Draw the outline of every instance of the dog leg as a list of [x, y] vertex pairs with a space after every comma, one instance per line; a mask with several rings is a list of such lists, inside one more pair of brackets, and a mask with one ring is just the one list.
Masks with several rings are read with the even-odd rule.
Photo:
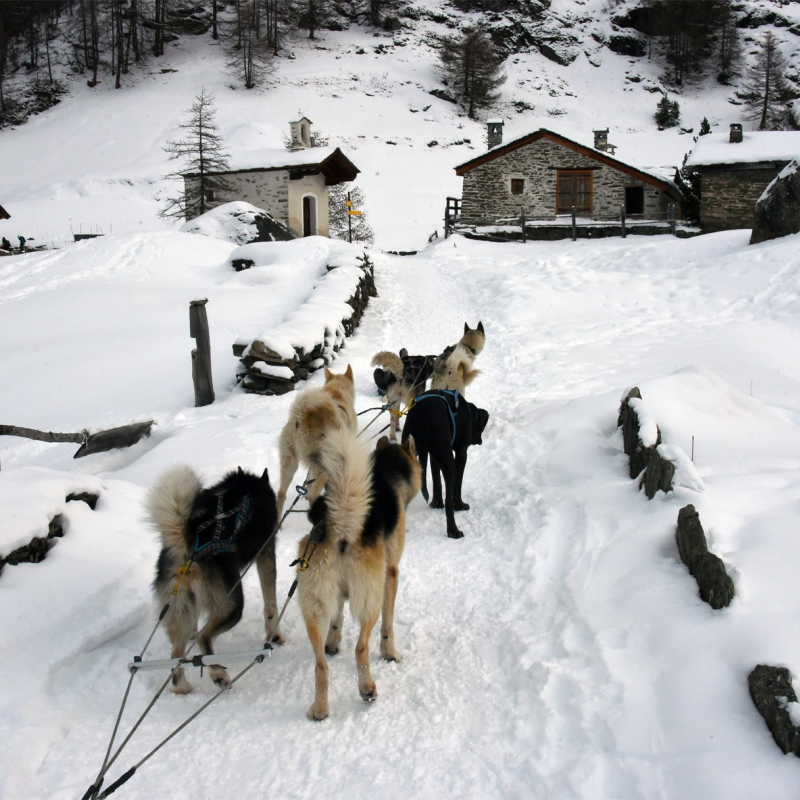
[[276, 574], [275, 537], [267, 546], [258, 557], [256, 564], [259, 576], [264, 604], [264, 612], [265, 632], [268, 639], [277, 644], [283, 644], [286, 640], [279, 627], [275, 627], [278, 617], [278, 607], [276, 593]]
[[282, 518], [288, 488], [296, 472], [299, 465], [299, 460], [289, 433], [284, 434], [286, 430], [285, 427], [280, 436], [280, 484], [277, 496], [277, 509], [278, 519]]
[[[198, 646], [202, 655], [214, 655], [213, 643], [216, 637], [235, 626], [241, 619], [243, 610], [244, 598], [241, 583], [237, 585], [226, 606], [218, 611], [216, 615], [209, 620], [204, 627], [205, 631], [198, 641]], [[230, 684], [230, 678], [224, 666], [218, 665], [209, 666], [209, 673], [213, 682], [220, 688], [228, 688]]]
[[399, 662], [403, 658], [396, 649], [394, 641], [393, 618], [398, 582], [399, 570], [397, 564], [388, 564], [386, 572], [386, 579], [384, 587], [384, 593], [382, 615], [380, 653], [385, 660]]
[[470, 505], [462, 501], [462, 487], [463, 477], [467, 460], [467, 453], [466, 450], [463, 452], [456, 452], [455, 457], [455, 473], [454, 494], [453, 509], [457, 511], [470, 510]]
[[456, 539], [462, 538], [464, 534], [457, 527], [454, 514], [454, 501], [455, 467], [452, 457], [442, 464], [442, 474], [445, 485], [445, 508], [447, 524], [447, 537]]
[[338, 608], [336, 615], [331, 621], [325, 645], [325, 653], [329, 655], [334, 655], [338, 654], [341, 644], [345, 597], [344, 594], [340, 594]]
[[442, 487], [441, 474], [443, 471], [437, 459], [433, 457], [431, 459], [431, 474], [433, 490], [432, 498], [430, 502], [430, 506], [436, 509], [440, 509], [445, 507], [442, 497]]
[[[190, 590], [186, 587], [178, 598], [174, 599], [166, 618], [165, 626], [172, 645], [171, 658], [180, 658], [184, 656], [190, 639], [197, 625], [198, 615], [197, 605], [194, 599], [190, 599]], [[189, 694], [193, 689], [193, 685], [186, 679], [184, 668], [180, 667], [173, 671], [172, 679], [169, 687], [170, 691], [176, 694]]]
[[314, 720], [322, 720], [327, 718], [329, 712], [328, 703], [328, 668], [325, 656], [321, 627], [318, 619], [307, 617], [305, 619], [308, 634], [315, 656], [315, 698], [307, 713], [308, 718]]
[[360, 695], [364, 701], [371, 702], [377, 699], [378, 695], [377, 688], [370, 671], [369, 660], [369, 637], [377, 621], [377, 614], [362, 623], [360, 633], [355, 652], [358, 676], [358, 686]]

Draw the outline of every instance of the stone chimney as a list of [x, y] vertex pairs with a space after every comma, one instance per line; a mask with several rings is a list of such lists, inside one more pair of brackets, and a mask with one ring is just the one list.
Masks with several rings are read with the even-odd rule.
[[602, 151], [606, 151], [608, 144], [608, 140], [609, 129], [593, 131], [594, 137], [594, 148]]
[[488, 148], [490, 149], [501, 144], [503, 140], [503, 128], [504, 122], [500, 119], [494, 119], [490, 120], [487, 120], [487, 130]]
[[743, 139], [742, 125], [739, 123], [730, 123], [730, 128], [729, 143], [741, 143]]
[[299, 120], [290, 122], [290, 128], [291, 150], [296, 150], [311, 148], [311, 127], [312, 123], [307, 117], [301, 117]]

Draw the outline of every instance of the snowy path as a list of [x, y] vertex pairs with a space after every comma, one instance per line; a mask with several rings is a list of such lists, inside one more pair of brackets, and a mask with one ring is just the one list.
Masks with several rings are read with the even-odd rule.
[[[744, 251], [737, 233], [693, 243], [669, 239], [497, 247], [453, 238], [410, 258], [378, 256], [378, 293], [334, 369], [354, 364], [360, 409], [376, 405], [369, 361], [379, 348], [432, 353], [457, 340], [465, 322], [485, 324], [488, 339], [468, 398], [491, 413], [483, 446], [471, 449], [463, 491], [473, 509], [458, 516], [464, 540], [446, 539], [444, 515], [415, 498], [410, 508], [396, 619], [401, 664], [382, 663], [374, 636], [372, 665], [380, 697], [367, 707], [357, 695], [353, 657], [355, 628], [346, 623], [342, 654], [330, 660], [331, 718], [317, 725], [304, 718], [313, 690], [313, 660], [296, 604], [290, 605], [283, 628], [290, 640], [140, 770], [117, 797], [435, 798], [792, 797], [800, 775], [800, 761], [781, 758], [746, 695], [746, 671], [761, 659], [800, 668], [800, 644], [783, 635], [800, 611], [800, 597], [788, 590], [772, 597], [770, 585], [793, 586], [800, 550], [793, 528], [800, 502], [799, 357], [797, 330], [800, 257], [792, 249]], [[6, 568], [0, 583], [12, 621], [4, 664], [13, 680], [0, 705], [0, 798], [79, 798], [99, 767], [127, 677], [125, 666], [153, 626], [149, 586], [157, 548], [141, 519], [142, 491], [167, 465], [187, 459], [210, 477], [237, 464], [277, 474], [277, 438], [292, 396], [265, 399], [232, 392], [206, 408], [161, 412], [159, 432], [139, 448], [99, 456], [76, 467], [69, 449], [18, 446], [2, 466], [5, 497], [25, 496], [25, 482], [40, 488], [35, 507], [66, 514], [69, 532], [43, 564]], [[696, 434], [699, 456], [689, 483], [648, 503], [629, 478], [616, 424], [619, 396], [636, 382], [669, 443], [686, 450]], [[738, 597], [727, 611], [713, 612], [702, 603], [673, 543], [676, 512], [689, 501], [699, 508], [710, 542], [734, 575]], [[109, 775], [113, 780], [213, 694], [209, 679], [193, 676], [194, 695], [163, 698]], [[228, 652], [252, 648], [262, 637], [257, 579], [247, 576], [245, 619], [219, 645]], [[296, 543], [308, 526], [297, 514], [278, 539], [279, 593], [288, 589]], [[95, 512], [80, 504], [45, 505], [82, 482], [102, 490]], [[147, 672], [134, 681], [128, 722], [164, 679]], [[149, 655], [162, 658], [168, 646], [160, 631]], [[777, 561], [766, 544], [779, 541]]]

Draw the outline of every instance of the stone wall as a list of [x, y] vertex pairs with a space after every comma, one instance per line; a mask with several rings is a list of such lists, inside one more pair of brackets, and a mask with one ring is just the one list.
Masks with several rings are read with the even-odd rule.
[[[243, 201], [265, 210], [273, 217], [284, 225], [289, 226], [289, 210], [288, 206], [289, 190], [289, 173], [285, 169], [265, 172], [246, 172], [229, 174], [225, 179], [231, 186], [230, 196], [207, 202], [210, 209], [232, 200]], [[197, 190], [199, 183], [198, 178], [185, 178], [186, 188]]]
[[743, 228], [752, 229], [755, 221], [755, 204], [771, 181], [777, 176], [779, 169], [771, 167], [767, 169], [701, 169], [701, 226], [704, 232], [710, 232]]
[[[522, 206], [529, 219], [554, 217], [556, 212], [557, 173], [559, 169], [591, 169], [593, 176], [593, 215], [618, 215], [625, 198], [625, 187], [644, 187], [644, 217], [665, 212], [672, 199], [655, 187], [623, 172], [548, 139], [540, 139], [471, 170], [464, 175], [462, 198], [462, 222], [486, 221], [505, 216], [518, 216]], [[512, 178], [521, 178], [525, 181], [523, 194], [511, 195], [510, 184]]]
[[[374, 266], [366, 252], [358, 258], [359, 266], [358, 277], [351, 285], [351, 289], [341, 299], [353, 310], [345, 316], [321, 323], [317, 340], [305, 347], [294, 346], [291, 355], [278, 353], [258, 338], [248, 343], [240, 341], [233, 345], [233, 353], [241, 361], [236, 378], [247, 392], [269, 395], [283, 394], [294, 389], [297, 383], [306, 379], [311, 372], [330, 364], [345, 343], [345, 339], [352, 334], [359, 324], [370, 297], [377, 296], [374, 279]], [[329, 264], [328, 271], [340, 269], [335, 265]], [[325, 291], [322, 281], [315, 291]]]

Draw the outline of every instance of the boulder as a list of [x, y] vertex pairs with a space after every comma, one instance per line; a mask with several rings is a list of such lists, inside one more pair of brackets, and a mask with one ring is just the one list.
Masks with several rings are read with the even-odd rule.
[[703, 528], [698, 513], [693, 505], [689, 504], [680, 510], [678, 516], [678, 525], [676, 538], [681, 559], [686, 566], [692, 571], [692, 564], [696, 557], [708, 551], [707, 543]]
[[701, 599], [708, 603], [713, 608], [717, 610], [727, 607], [733, 599], [735, 591], [733, 581], [727, 573], [724, 564], [720, 558], [713, 553], [708, 552], [697, 555], [692, 566], [692, 571], [699, 587]]
[[785, 754], [792, 753], [800, 756], [800, 730], [793, 724], [787, 707], [788, 703], [798, 702], [794, 691], [789, 671], [785, 668], [759, 664], [752, 671], [748, 677], [750, 695], [757, 709], [764, 719], [776, 743]]
[[767, 187], [757, 202], [755, 210], [755, 223], [749, 244], [757, 243], [800, 232], [800, 159], [793, 159]]

